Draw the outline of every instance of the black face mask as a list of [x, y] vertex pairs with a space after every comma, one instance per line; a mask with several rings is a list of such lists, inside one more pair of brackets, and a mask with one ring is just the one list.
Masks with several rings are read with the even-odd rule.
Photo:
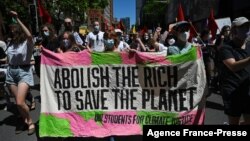
[[65, 31], [70, 31], [71, 32], [73, 28], [71, 25], [69, 26], [65, 26]]

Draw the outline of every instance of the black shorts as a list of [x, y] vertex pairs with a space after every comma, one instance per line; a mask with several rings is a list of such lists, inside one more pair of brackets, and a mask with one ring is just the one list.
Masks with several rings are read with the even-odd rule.
[[224, 110], [225, 114], [226, 114], [233, 117], [240, 117], [242, 113], [243, 114], [250, 114], [250, 96], [249, 91], [250, 83], [248, 82], [242, 84], [235, 90], [230, 92], [230, 90], [223, 89], [222, 92], [223, 99], [225, 111]]

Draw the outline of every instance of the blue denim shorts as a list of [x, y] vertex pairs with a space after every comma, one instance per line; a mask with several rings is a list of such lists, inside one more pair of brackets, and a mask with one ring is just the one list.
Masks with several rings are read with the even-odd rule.
[[29, 66], [9, 66], [7, 69], [6, 79], [6, 83], [9, 84], [18, 85], [18, 84], [23, 82], [28, 84], [30, 86], [34, 86], [34, 80], [32, 71], [32, 67], [28, 65]]

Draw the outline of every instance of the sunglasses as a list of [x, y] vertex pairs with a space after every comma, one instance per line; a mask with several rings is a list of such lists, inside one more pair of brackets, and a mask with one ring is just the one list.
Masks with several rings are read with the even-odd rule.
[[67, 25], [70, 25], [72, 23], [70, 22], [63, 22]]

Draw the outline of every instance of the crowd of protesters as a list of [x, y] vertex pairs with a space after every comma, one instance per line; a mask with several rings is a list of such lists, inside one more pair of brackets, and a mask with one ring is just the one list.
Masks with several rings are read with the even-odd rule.
[[[6, 82], [10, 91], [15, 97], [18, 109], [29, 135], [35, 133], [35, 126], [29, 114], [29, 110], [34, 108], [34, 103], [32, 108], [26, 104], [26, 98], [33, 99], [29, 92], [29, 87], [34, 85], [32, 69], [32, 62], [34, 62], [36, 74], [40, 77], [40, 60], [42, 47], [57, 53], [79, 52], [83, 50], [87, 50], [91, 52], [144, 52], [163, 52], [167, 56], [187, 53], [193, 47], [201, 48], [204, 63], [206, 71], [206, 76], [209, 88], [217, 90], [222, 94], [225, 110], [225, 114], [227, 114], [229, 119], [229, 124], [250, 124], [250, 61], [249, 31], [250, 23], [248, 19], [244, 17], [240, 17], [233, 20], [231, 28], [228, 24], [222, 28], [220, 33], [215, 40], [211, 40], [211, 33], [208, 29], [204, 29], [198, 36], [189, 41], [189, 32], [191, 24], [185, 21], [176, 23], [174, 27], [163, 37], [162, 27], [157, 27], [154, 33], [150, 33], [146, 32], [141, 35], [137, 33], [130, 33], [126, 34], [119, 29], [112, 31], [102, 31], [99, 22], [95, 21], [92, 26], [93, 30], [85, 35], [81, 35], [76, 31], [74, 31], [73, 21], [69, 18], [65, 18], [64, 23], [64, 30], [61, 34], [56, 35], [53, 25], [47, 24], [41, 26], [40, 32], [40, 36], [34, 38], [30, 32], [18, 17], [17, 12], [11, 11], [11, 17], [17, 22], [9, 26], [9, 35], [5, 42], [1, 41], [2, 44], [0, 50], [0, 60], [1, 64], [7, 63]], [[243, 122], [239, 121], [243, 115]], [[19, 130], [15, 133], [20, 133]]]

